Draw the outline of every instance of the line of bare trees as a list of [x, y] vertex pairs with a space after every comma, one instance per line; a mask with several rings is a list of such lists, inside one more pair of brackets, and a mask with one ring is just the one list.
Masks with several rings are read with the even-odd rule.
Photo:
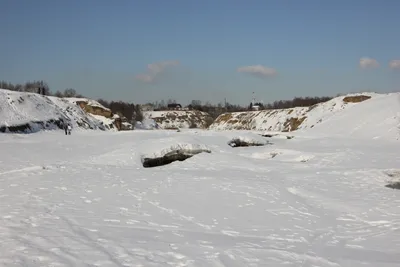
[[40, 80], [38, 80], [40, 81], [29, 81], [23, 84], [15, 84], [5, 81], [0, 81], [0, 88], [15, 91], [24, 92], [28, 92], [37, 93], [39, 88], [41, 88], [44, 95], [62, 97], [83, 97], [81, 94], [77, 93], [75, 89], [71, 88], [68, 88], [63, 91], [57, 91], [54, 93], [51, 91], [46, 81]]
[[[53, 94], [45, 81], [39, 81], [27, 82], [24, 84], [14, 84], [4, 81], [0, 81], [0, 88], [16, 91], [32, 92], [36, 92], [39, 87], [44, 88], [44, 95], [51, 95], [59, 97], [84, 97], [80, 94], [73, 88], [68, 88], [63, 91], [57, 91]], [[238, 105], [227, 102], [223, 103], [221, 102], [216, 105], [209, 102], [204, 103], [199, 100], [192, 100], [187, 108], [191, 110], [196, 110], [206, 112], [214, 118], [218, 117], [220, 114], [228, 112], [240, 112], [252, 110], [252, 105], [251, 103], [247, 106]], [[296, 97], [290, 100], [278, 100], [268, 104], [257, 103], [259, 110], [272, 109], [281, 109], [297, 107], [308, 107], [323, 102], [329, 101], [332, 97], [324, 96], [326, 97]], [[111, 109], [113, 113], [122, 115], [130, 121], [134, 120], [141, 121], [143, 117], [141, 110], [140, 105], [122, 101], [107, 101], [103, 99], [98, 99], [98, 102], [104, 106]], [[173, 99], [168, 99], [167, 101], [163, 100], [147, 104], [152, 105], [155, 110], [167, 110], [169, 105], [177, 102]]]
[[15, 84], [5, 81], [0, 81], [0, 88], [14, 91], [27, 92], [37, 93], [39, 88], [42, 88], [42, 92], [46, 95], [50, 95], [51, 93], [48, 85], [45, 81], [41, 80], [39, 81], [29, 81], [23, 84]]
[[98, 99], [97, 101], [105, 107], [110, 109], [114, 114], [118, 114], [124, 116], [128, 121], [132, 122], [137, 121], [141, 121], [143, 120], [143, 116], [140, 105], [138, 104], [131, 103], [122, 101], [110, 101], [110, 102], [103, 99]]

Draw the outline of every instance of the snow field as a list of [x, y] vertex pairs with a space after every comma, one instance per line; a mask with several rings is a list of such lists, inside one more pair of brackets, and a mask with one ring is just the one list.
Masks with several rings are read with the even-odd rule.
[[[399, 144], [391, 141], [298, 136], [292, 139], [268, 138], [274, 145], [232, 148], [226, 143], [236, 136], [255, 140], [260, 136], [250, 132], [222, 132], [185, 130], [181, 132], [168, 131], [96, 132], [80, 132], [67, 137], [60, 131], [39, 133], [32, 135], [0, 135], [0, 228], [0, 266], [350, 266], [399, 266], [400, 191], [383, 187], [399, 169]], [[201, 153], [186, 160], [155, 168], [143, 168], [140, 158], [144, 155], [162, 154], [161, 150], [179, 144], [193, 144], [210, 149], [213, 153]]]

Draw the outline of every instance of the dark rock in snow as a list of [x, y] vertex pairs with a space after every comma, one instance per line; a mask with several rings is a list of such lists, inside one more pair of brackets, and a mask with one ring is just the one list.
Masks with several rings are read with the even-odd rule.
[[397, 189], [400, 190], [400, 181], [398, 182], [394, 182], [390, 183], [385, 186], [386, 187], [393, 189]]
[[210, 150], [202, 149], [190, 150], [181, 149], [177, 150], [174, 150], [162, 156], [158, 157], [146, 157], [142, 158], [142, 163], [145, 168], [162, 166], [165, 165], [169, 164], [175, 161], [183, 161], [197, 154], [204, 152], [211, 153], [211, 151]]
[[234, 138], [228, 142], [228, 145], [232, 147], [242, 147], [259, 146], [263, 146], [269, 144], [269, 145], [273, 143], [267, 142], [260, 142], [255, 140], [253, 141], [248, 141], [238, 138]]

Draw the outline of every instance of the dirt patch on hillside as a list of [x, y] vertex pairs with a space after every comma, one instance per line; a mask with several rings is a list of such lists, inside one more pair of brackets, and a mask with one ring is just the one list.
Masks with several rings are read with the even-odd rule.
[[171, 128], [175, 128], [179, 127], [186, 128], [186, 127], [193, 128], [202, 128], [206, 129], [214, 122], [213, 118], [207, 113], [202, 112], [198, 111], [175, 111], [177, 112], [169, 111], [171, 112], [166, 111], [165, 113], [160, 116], [151, 118], [159, 125], [163, 124], [167, 124], [163, 127], [164, 129]]
[[228, 121], [231, 119], [232, 119], [233, 115], [232, 113], [227, 113], [220, 115], [215, 121], [215, 123], [227, 122]]
[[307, 117], [301, 117], [299, 118], [293, 117], [288, 119], [287, 119], [284, 124], [284, 128], [282, 132], [286, 132], [293, 131], [297, 130], [298, 128], [303, 122]]
[[343, 102], [348, 103], [357, 103], [362, 102], [371, 98], [371, 96], [362, 95], [359, 95], [355, 96], [348, 96], [343, 98]]
[[80, 106], [85, 112], [95, 115], [98, 115], [103, 116], [107, 118], [111, 118], [113, 115], [111, 111], [112, 110], [101, 108], [102, 107], [87, 105], [89, 104], [85, 101], [77, 101], [76, 104]]

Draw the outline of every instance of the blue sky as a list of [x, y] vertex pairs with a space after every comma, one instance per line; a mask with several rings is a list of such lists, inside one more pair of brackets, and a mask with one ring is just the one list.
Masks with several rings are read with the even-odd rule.
[[335, 95], [339, 93], [363, 91], [392, 92], [400, 89], [400, 60], [400, 46], [400, 15], [400, 1], [394, 0], [379, 1], [361, 0], [308, 1], [226, 0], [211, 1], [177, 0], [79, 0], [62, 1], [44, 0], [1, 0], [0, 5], [1, 14], [0, 19], [1, 52], [0, 79], [20, 83], [30, 80], [46, 80], [53, 91], [73, 88], [89, 97], [131, 101], [137, 103], [171, 98], [183, 103], [196, 99], [218, 103], [226, 98], [230, 103], [248, 104], [254, 91], [259, 100], [267, 102], [279, 99], [289, 99], [296, 96]]

